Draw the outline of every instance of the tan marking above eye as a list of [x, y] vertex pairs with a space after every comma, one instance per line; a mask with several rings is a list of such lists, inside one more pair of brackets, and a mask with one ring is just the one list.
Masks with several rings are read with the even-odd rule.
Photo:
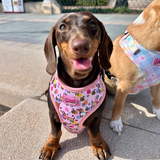
[[70, 18], [67, 18], [65, 21], [67, 24], [70, 20]]
[[87, 21], [89, 18], [88, 16], [84, 16], [84, 17]]

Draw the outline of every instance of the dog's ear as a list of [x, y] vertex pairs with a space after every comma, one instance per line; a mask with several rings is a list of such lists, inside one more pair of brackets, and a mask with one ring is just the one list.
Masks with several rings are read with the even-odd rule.
[[55, 27], [54, 25], [51, 29], [49, 34], [45, 42], [44, 50], [45, 56], [47, 60], [47, 64], [48, 62], [46, 69], [47, 72], [51, 75], [53, 75], [55, 73], [56, 69], [56, 55], [55, 48], [56, 44], [55, 31]]
[[108, 36], [104, 26], [100, 21], [101, 33], [101, 43], [99, 49], [99, 55], [100, 63], [102, 67], [104, 70], [108, 70], [111, 66], [110, 61], [110, 57], [113, 49], [113, 45], [111, 40], [109, 36]]

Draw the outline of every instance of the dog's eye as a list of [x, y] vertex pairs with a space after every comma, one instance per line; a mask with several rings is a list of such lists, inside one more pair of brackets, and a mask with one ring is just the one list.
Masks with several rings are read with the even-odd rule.
[[90, 21], [90, 26], [91, 28], [95, 28], [96, 27], [96, 23], [92, 21], [91, 23]]
[[67, 29], [66, 25], [62, 24], [60, 27], [61, 30], [66, 30]]

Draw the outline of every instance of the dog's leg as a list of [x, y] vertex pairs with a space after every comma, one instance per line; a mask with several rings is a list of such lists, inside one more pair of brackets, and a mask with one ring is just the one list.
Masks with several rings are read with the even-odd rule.
[[90, 146], [91, 144], [93, 154], [99, 159], [101, 159], [101, 160], [109, 158], [111, 155], [110, 150], [107, 144], [102, 137], [100, 132], [99, 129], [100, 124], [101, 120], [101, 116], [99, 117], [94, 119], [92, 123], [89, 126], [88, 133], [90, 137]]
[[160, 83], [154, 86], [151, 86], [150, 89], [151, 97], [151, 101], [153, 108], [153, 114], [154, 112], [159, 120], [160, 120]]
[[123, 128], [123, 125], [121, 119], [121, 114], [124, 104], [126, 98], [131, 88], [131, 84], [130, 86], [131, 83], [126, 81], [127, 82], [122, 81], [124, 82], [119, 82], [118, 84], [116, 93], [114, 101], [113, 111], [111, 120], [110, 125], [110, 126], [113, 130], [114, 131], [118, 132], [120, 134]]
[[41, 150], [41, 154], [39, 158], [39, 159], [43, 159], [48, 160], [55, 159], [56, 155], [57, 155], [57, 151], [60, 147], [59, 142], [62, 132], [61, 131], [61, 124], [60, 122], [56, 122], [54, 118], [51, 116], [50, 115], [51, 123], [51, 132], [48, 139]]

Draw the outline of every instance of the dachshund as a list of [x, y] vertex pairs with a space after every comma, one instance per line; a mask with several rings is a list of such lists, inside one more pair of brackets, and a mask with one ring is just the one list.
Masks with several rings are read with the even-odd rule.
[[[78, 134], [83, 131], [84, 127], [88, 126], [88, 133], [90, 137], [90, 143], [94, 155], [98, 157], [98, 159], [107, 159], [111, 155], [109, 147], [102, 137], [99, 128], [103, 110], [105, 106], [105, 95], [106, 91], [104, 83], [102, 79], [101, 68], [104, 70], [108, 70], [111, 66], [110, 59], [113, 47], [112, 42], [105, 29], [104, 25], [93, 15], [87, 12], [80, 12], [76, 13], [69, 13], [62, 16], [52, 28], [45, 43], [44, 50], [47, 63], [46, 71], [52, 76], [49, 86], [48, 93], [48, 103], [51, 126], [51, 132], [48, 139], [45, 143], [41, 150], [40, 159], [50, 160], [51, 159], [55, 159], [57, 152], [60, 147], [59, 141], [62, 134], [61, 127], [61, 123], [69, 132]], [[56, 54], [55, 48], [57, 44], [60, 55]], [[92, 101], [98, 101], [97, 105], [92, 106]], [[83, 114], [79, 115], [79, 110], [83, 108]], [[102, 92], [99, 92], [100, 88]]]

